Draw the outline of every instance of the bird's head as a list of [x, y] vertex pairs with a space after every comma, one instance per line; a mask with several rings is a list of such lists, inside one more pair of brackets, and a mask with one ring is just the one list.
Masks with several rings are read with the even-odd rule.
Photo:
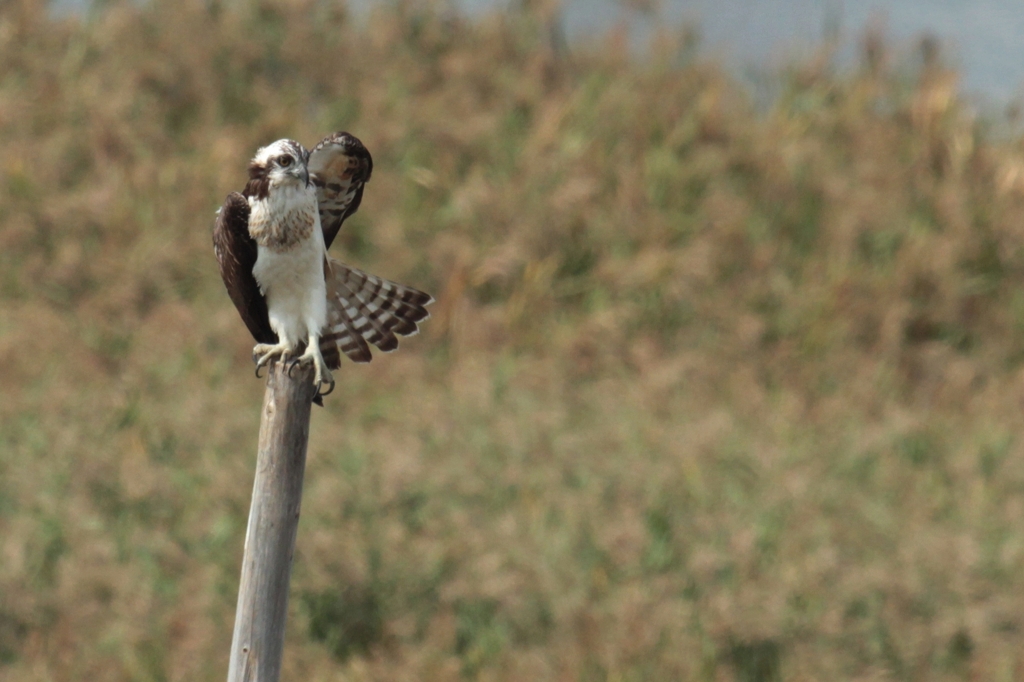
[[300, 144], [292, 140], [283, 139], [259, 149], [249, 165], [250, 184], [257, 184], [268, 188], [292, 184], [306, 187], [309, 183], [309, 175], [307, 167], [307, 152]]

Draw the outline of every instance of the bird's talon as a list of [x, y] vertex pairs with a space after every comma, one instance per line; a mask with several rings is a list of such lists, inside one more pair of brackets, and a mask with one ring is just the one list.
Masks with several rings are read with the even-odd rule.
[[317, 395], [322, 398], [333, 393], [336, 384], [332, 377], [326, 381], [320, 383], [326, 383], [329, 388], [325, 393], [320, 390], [320, 384], [318, 384]]

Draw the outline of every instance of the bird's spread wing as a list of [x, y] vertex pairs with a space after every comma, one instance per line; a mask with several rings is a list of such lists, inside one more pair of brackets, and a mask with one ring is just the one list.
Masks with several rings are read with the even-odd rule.
[[365, 183], [371, 178], [373, 164], [371, 154], [358, 139], [344, 131], [328, 135], [310, 151], [307, 163], [311, 181], [316, 188], [321, 222], [326, 247], [329, 248], [345, 220], [357, 210], [361, 201]]
[[435, 299], [422, 291], [374, 276], [330, 258], [325, 268], [328, 302], [328, 325], [321, 339], [321, 350], [329, 368], [336, 369], [340, 364], [340, 355], [344, 352], [353, 362], [369, 362], [372, 358], [368, 343], [385, 352], [390, 352], [398, 347], [397, 335], [410, 336], [418, 333], [418, 323], [427, 319], [429, 314], [426, 308]]
[[214, 248], [222, 277], [230, 297], [247, 327], [258, 343], [277, 343], [277, 337], [270, 326], [267, 305], [252, 271], [257, 259], [257, 245], [248, 233], [248, 227], [250, 208], [246, 198], [235, 191], [227, 196], [224, 204], [218, 213], [213, 234]]

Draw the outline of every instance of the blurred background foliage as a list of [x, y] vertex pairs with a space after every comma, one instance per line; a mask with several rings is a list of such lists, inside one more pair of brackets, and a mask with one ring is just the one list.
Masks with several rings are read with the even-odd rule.
[[1024, 168], [1021, 137], [975, 114], [958, 96], [956, 75], [933, 42], [909, 57], [868, 31], [858, 64], [839, 70], [829, 48], [777, 75], [766, 107], [700, 53], [692, 32], [661, 32], [638, 58], [623, 31], [566, 46], [551, 29], [552, 6], [538, 2], [472, 22], [430, 3], [384, 2], [359, 19], [331, 0], [104, 3], [82, 16], [55, 15], [40, 0], [11, 0], [0, 5], [0, 674], [10, 682], [218, 680], [225, 676], [263, 385], [252, 377], [250, 340], [222, 288], [209, 241], [214, 211], [245, 179], [245, 164], [258, 146], [287, 135], [310, 145], [330, 130], [347, 129], [363, 139], [377, 162], [362, 208], [340, 237], [340, 255], [356, 264], [435, 293], [434, 318], [396, 354], [338, 371], [338, 390], [315, 415], [293, 583], [284, 680], [1019, 680], [1024, 668], [1024, 380]]

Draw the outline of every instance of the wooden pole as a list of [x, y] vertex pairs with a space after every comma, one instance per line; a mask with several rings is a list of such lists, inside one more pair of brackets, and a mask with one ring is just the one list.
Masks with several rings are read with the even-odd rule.
[[283, 364], [275, 362], [270, 365], [261, 418], [255, 480], [245, 541], [243, 561], [227, 682], [279, 682], [287, 611], [290, 574], [299, 517], [310, 422], [311, 403], [315, 390], [312, 367], [295, 367], [290, 376]]

